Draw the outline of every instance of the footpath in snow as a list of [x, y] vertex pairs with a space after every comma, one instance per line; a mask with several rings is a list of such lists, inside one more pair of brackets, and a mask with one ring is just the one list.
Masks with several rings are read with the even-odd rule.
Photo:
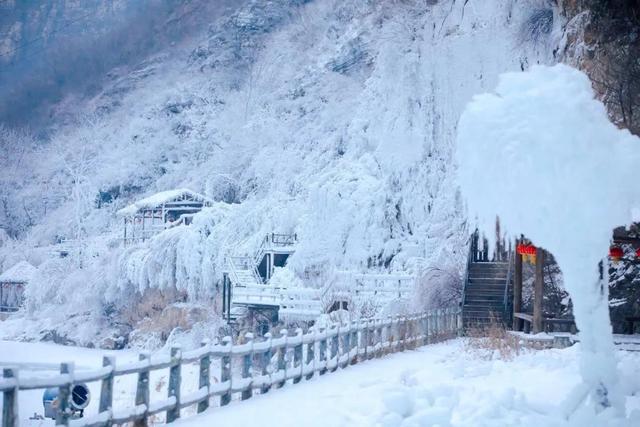
[[[396, 354], [358, 364], [296, 385], [291, 384], [243, 402], [235, 401], [229, 406], [217, 408], [217, 401], [205, 414], [195, 415], [193, 408], [183, 411], [184, 418], [176, 423], [176, 427], [222, 426], [298, 427], [369, 426], [395, 427], [450, 426], [538, 426], [640, 426], [640, 352], [617, 351], [618, 369], [623, 375], [622, 387], [626, 398], [627, 421], [622, 424], [575, 417], [569, 423], [564, 415], [565, 401], [581, 380], [578, 365], [580, 345], [560, 350], [525, 351], [509, 360], [484, 358], [488, 352], [475, 349], [467, 340], [459, 339]], [[132, 351], [107, 352], [39, 343], [20, 343], [0, 341], [0, 365], [20, 363], [28, 376], [54, 375], [56, 363], [73, 360], [79, 370], [100, 367], [102, 354], [110, 353], [123, 363], [135, 360], [138, 356]], [[41, 390], [20, 393], [21, 426], [54, 426], [54, 421], [28, 419], [36, 412], [42, 414]], [[132, 403], [135, 392], [135, 376], [121, 377], [115, 385], [115, 410], [123, 409]], [[166, 372], [160, 371], [151, 378], [153, 401], [166, 396]], [[188, 386], [197, 384], [197, 369], [189, 365], [183, 371]], [[95, 414], [99, 384], [91, 383], [92, 401], [88, 411]]]
[[[212, 408], [204, 414], [179, 421], [178, 426], [259, 426], [263, 427], [392, 426], [536, 426], [582, 426], [609, 425], [606, 421], [580, 420], [566, 421], [562, 409], [573, 388], [581, 382], [578, 366], [579, 344], [567, 349], [557, 349], [525, 352], [509, 361], [483, 359], [461, 339], [410, 351], [363, 363], [344, 370], [279, 390], [222, 408]], [[624, 391], [627, 396], [626, 405], [629, 418], [624, 426], [640, 426], [640, 352], [618, 351], [619, 370], [625, 373]]]

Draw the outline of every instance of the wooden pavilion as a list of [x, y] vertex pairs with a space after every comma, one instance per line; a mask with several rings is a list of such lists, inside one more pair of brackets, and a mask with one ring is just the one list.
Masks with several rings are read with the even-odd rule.
[[0, 312], [6, 312], [17, 311], [22, 304], [25, 289], [38, 269], [26, 261], [21, 261], [0, 275]]
[[179, 225], [189, 225], [194, 215], [205, 207], [212, 206], [213, 202], [205, 196], [187, 189], [176, 189], [158, 193], [138, 201], [118, 211], [118, 215], [124, 218], [124, 240], [125, 244], [139, 241], [143, 241], [164, 230]]

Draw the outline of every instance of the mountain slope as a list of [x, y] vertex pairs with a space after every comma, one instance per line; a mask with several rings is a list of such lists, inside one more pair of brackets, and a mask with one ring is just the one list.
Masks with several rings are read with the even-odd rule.
[[[413, 270], [435, 267], [456, 272], [465, 258], [466, 220], [454, 181], [453, 144], [459, 114], [473, 95], [493, 87], [502, 71], [526, 69], [531, 64], [552, 62], [562, 21], [545, 1], [458, 1], [422, 2], [292, 1], [255, 2], [218, 20], [186, 55], [156, 55], [118, 78], [101, 93], [82, 102], [87, 114], [75, 125], [63, 127], [46, 146], [27, 152], [7, 183], [5, 223], [30, 225], [9, 230], [21, 238], [2, 247], [3, 266], [25, 257], [39, 266], [43, 277], [29, 290], [27, 312], [18, 316], [15, 325], [31, 325], [26, 335], [38, 335], [44, 322], [84, 343], [103, 325], [121, 321], [123, 310], [140, 290], [175, 287], [200, 302], [215, 294], [224, 255], [253, 250], [265, 232], [298, 232], [301, 242], [290, 266], [301, 277], [328, 275], [331, 269]], [[125, 249], [120, 244], [121, 224], [114, 211], [144, 194], [183, 186], [205, 193], [221, 203], [196, 217], [191, 227], [165, 233], [148, 244]], [[75, 240], [83, 255], [63, 260], [48, 257], [49, 246], [62, 237]], [[86, 324], [84, 336], [71, 332], [69, 314]]]

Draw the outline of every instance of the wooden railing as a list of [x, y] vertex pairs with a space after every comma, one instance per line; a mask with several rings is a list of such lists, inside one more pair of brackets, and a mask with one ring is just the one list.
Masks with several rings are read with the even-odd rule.
[[[220, 342], [212, 344], [205, 342], [196, 350], [183, 352], [177, 347], [172, 348], [169, 354], [151, 357], [146, 354], [140, 355], [139, 361], [119, 366], [113, 357], [104, 357], [102, 368], [91, 371], [75, 372], [71, 363], [61, 363], [59, 375], [42, 378], [21, 378], [17, 369], [5, 367], [0, 384], [0, 391], [3, 395], [2, 427], [15, 427], [19, 425], [19, 411], [18, 404], [20, 391], [58, 387], [60, 398], [56, 425], [91, 426], [108, 426], [133, 422], [137, 425], [147, 425], [149, 418], [156, 414], [165, 413], [167, 424], [180, 418], [183, 407], [194, 406], [199, 414], [215, 403], [225, 407], [234, 399], [247, 400], [255, 393], [265, 394], [273, 387], [281, 387], [288, 383], [295, 384], [359, 362], [457, 336], [462, 327], [460, 309], [453, 308], [428, 311], [418, 315], [389, 317], [385, 319], [372, 319], [309, 329], [305, 334], [300, 328], [292, 335], [284, 328], [276, 338], [268, 334], [256, 340], [251, 333], [245, 335], [240, 343], [233, 343], [230, 337], [226, 337]], [[76, 383], [100, 382], [98, 414], [72, 419], [68, 401], [62, 396], [68, 396]], [[113, 411], [114, 378], [137, 373], [137, 388], [131, 408]], [[167, 398], [154, 402], [150, 401], [149, 385], [150, 371], [169, 369]], [[184, 395], [181, 366], [194, 363], [199, 365], [198, 390]], [[219, 377], [212, 382], [212, 367], [218, 365]]]

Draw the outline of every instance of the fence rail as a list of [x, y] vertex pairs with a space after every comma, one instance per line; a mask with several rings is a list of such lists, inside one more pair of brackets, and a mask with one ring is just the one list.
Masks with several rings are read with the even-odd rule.
[[[130, 422], [143, 426], [147, 425], [149, 417], [164, 412], [167, 424], [180, 418], [182, 408], [195, 405], [198, 413], [208, 409], [213, 398], [219, 398], [219, 406], [226, 406], [236, 396], [243, 400], [250, 399], [255, 392], [264, 394], [274, 387], [283, 387], [288, 381], [293, 384], [364, 361], [384, 355], [458, 336], [462, 326], [460, 308], [431, 310], [422, 314], [356, 321], [346, 324], [334, 324], [328, 327], [312, 327], [305, 333], [299, 328], [292, 335], [284, 328], [276, 338], [269, 334], [256, 340], [249, 332], [237, 344], [227, 337], [213, 344], [204, 341], [200, 348], [185, 352], [174, 346], [168, 354], [151, 357], [147, 354], [141, 354], [138, 361], [119, 366], [113, 357], [103, 357], [103, 368], [75, 373], [73, 363], [61, 363], [59, 376], [21, 379], [17, 368], [5, 368], [0, 383], [0, 391], [3, 395], [2, 427], [15, 427], [19, 425], [19, 391], [58, 387], [60, 396], [56, 425], [89, 426], [108, 426]], [[99, 408], [96, 415], [72, 420], [67, 399], [75, 384], [100, 381]], [[129, 409], [113, 411], [113, 386], [115, 377], [138, 374], [135, 399]], [[167, 397], [161, 401], [149, 402], [149, 372], [169, 368]], [[183, 395], [181, 366], [196, 362], [199, 366], [198, 390]], [[211, 381], [212, 361], [219, 361], [219, 381]]]

